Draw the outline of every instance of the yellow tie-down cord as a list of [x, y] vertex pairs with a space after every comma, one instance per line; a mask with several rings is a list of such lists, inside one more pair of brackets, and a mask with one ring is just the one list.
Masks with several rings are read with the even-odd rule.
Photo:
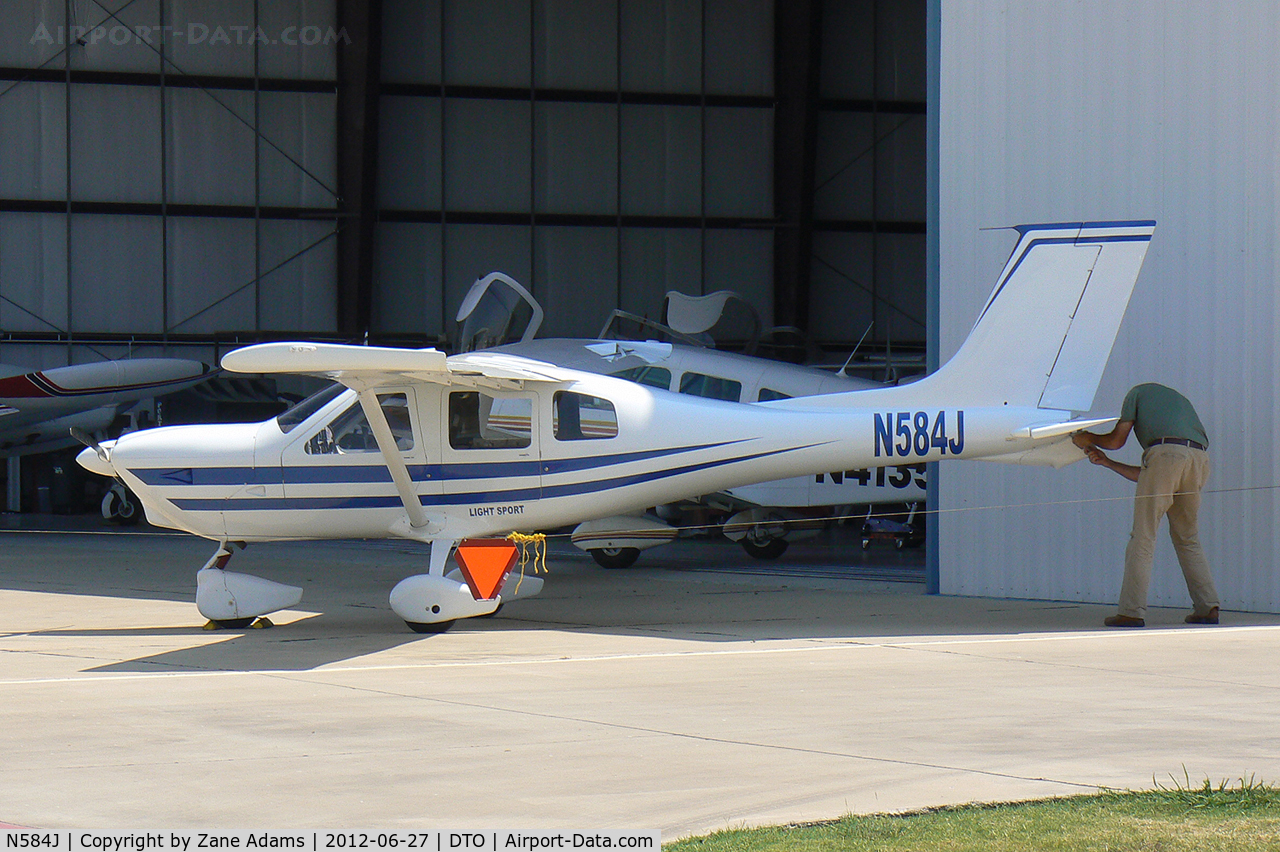
[[527, 534], [518, 532], [512, 532], [505, 538], [520, 547], [520, 578], [517, 582], [515, 592], [518, 596], [520, 586], [525, 574], [525, 566], [532, 560], [535, 576], [541, 569], [541, 573], [549, 573], [546, 563], [546, 535], [542, 533]]

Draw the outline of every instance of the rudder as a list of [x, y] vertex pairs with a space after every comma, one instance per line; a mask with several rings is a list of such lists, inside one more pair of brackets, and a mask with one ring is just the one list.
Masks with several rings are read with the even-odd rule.
[[959, 351], [934, 377], [943, 388], [964, 388], [967, 401], [1086, 412], [1091, 406], [1155, 225], [1153, 220], [1098, 223], [1071, 223], [1017, 226], [1020, 237], [972, 331]]

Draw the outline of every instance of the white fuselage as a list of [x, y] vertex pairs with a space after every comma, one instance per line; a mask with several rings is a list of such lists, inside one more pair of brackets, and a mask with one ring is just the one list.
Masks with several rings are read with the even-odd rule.
[[[401, 452], [430, 524], [409, 537], [454, 540], [524, 530], [548, 529], [756, 482], [831, 471], [1007, 454], [1032, 447], [1030, 439], [1013, 438], [1015, 429], [1058, 412], [1001, 406], [975, 408], [937, 407], [950, 395], [920, 383], [901, 387], [750, 405], [695, 398], [604, 376], [581, 374], [576, 380], [519, 391], [484, 390], [491, 402], [490, 427], [520, 439], [485, 447], [456, 446], [450, 431], [450, 395], [466, 391], [428, 383], [379, 387], [379, 396], [405, 394], [412, 438]], [[358, 405], [355, 392], [346, 389], [285, 433], [276, 419], [257, 424], [168, 427], [126, 435], [110, 447], [110, 465], [84, 451], [82, 465], [119, 476], [139, 497], [151, 522], [217, 540], [245, 541], [312, 538], [378, 538], [404, 534], [405, 510], [382, 455], [369, 442], [343, 450], [330, 443], [333, 428]], [[555, 400], [563, 392], [610, 403], [613, 415], [584, 414], [598, 419], [586, 438], [562, 439]]]

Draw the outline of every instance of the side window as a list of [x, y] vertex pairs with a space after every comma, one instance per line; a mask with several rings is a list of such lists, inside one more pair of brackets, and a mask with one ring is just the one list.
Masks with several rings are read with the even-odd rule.
[[[306, 454], [323, 455], [372, 452], [379, 452], [375, 436], [358, 400], [338, 415], [311, 438], [305, 446]], [[414, 444], [406, 394], [402, 393], [378, 394], [379, 403], [390, 427], [398, 448], [402, 451], [413, 450]]]
[[759, 391], [757, 401], [761, 402], [779, 400], [792, 399], [790, 395], [767, 388], [762, 387]]
[[408, 400], [405, 393], [378, 394], [380, 405], [399, 450], [408, 452], [414, 448], [414, 438], [411, 425]]
[[670, 389], [672, 375], [669, 369], [650, 365], [642, 365], [617, 372], [611, 375], [635, 382], [642, 385], [666, 390]]
[[681, 376], [679, 392], [700, 397], [736, 402], [740, 400], [741, 392], [741, 383], [733, 380], [700, 374], [687, 372]]
[[617, 415], [613, 405], [609, 400], [561, 390], [553, 396], [553, 432], [556, 439], [565, 441], [576, 440], [604, 439], [616, 437], [618, 433]]
[[475, 391], [449, 393], [449, 443], [455, 449], [523, 448], [531, 445], [532, 397], [506, 398], [496, 398]]

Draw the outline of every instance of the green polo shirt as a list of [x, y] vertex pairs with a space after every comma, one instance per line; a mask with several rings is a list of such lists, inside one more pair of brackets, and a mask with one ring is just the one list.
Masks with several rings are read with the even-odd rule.
[[1193, 440], [1207, 447], [1208, 441], [1205, 430], [1192, 404], [1180, 392], [1156, 383], [1145, 383], [1133, 387], [1125, 397], [1119, 420], [1134, 422], [1134, 432], [1141, 446], [1146, 450], [1155, 439], [1167, 437]]

